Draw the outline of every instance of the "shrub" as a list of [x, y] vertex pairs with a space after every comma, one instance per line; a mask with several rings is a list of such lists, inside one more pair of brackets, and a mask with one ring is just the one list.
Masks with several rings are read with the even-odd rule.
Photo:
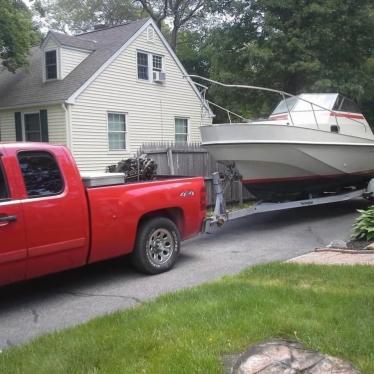
[[366, 240], [370, 241], [374, 240], [374, 206], [370, 206], [367, 210], [358, 210], [360, 216], [356, 220], [353, 226], [352, 239], [359, 240]]

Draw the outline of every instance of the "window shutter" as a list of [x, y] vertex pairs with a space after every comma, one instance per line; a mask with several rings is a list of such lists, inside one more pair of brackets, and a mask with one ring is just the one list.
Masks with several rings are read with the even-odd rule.
[[16, 137], [16, 141], [22, 141], [22, 127], [21, 112], [16, 112], [14, 113], [15, 119], [15, 125]]
[[49, 141], [48, 130], [48, 123], [47, 110], [40, 110], [40, 114], [41, 132], [41, 136], [42, 142], [47, 142]]

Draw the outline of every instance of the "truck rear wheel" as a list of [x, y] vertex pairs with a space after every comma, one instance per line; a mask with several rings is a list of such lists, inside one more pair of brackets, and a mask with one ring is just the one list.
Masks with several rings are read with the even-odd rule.
[[176, 225], [169, 219], [162, 217], [156, 217], [142, 223], [138, 232], [135, 249], [132, 255], [132, 261], [134, 266], [140, 271], [149, 274], [158, 274], [169, 270], [174, 266], [180, 251], [180, 234]]

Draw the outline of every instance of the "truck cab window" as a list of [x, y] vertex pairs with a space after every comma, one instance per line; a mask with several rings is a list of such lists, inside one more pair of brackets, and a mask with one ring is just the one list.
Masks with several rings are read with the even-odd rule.
[[63, 180], [58, 166], [52, 155], [47, 152], [37, 151], [28, 151], [18, 153], [18, 158], [25, 185], [26, 191], [29, 197], [45, 197], [59, 194], [63, 191], [64, 185]]
[[4, 173], [2, 168], [1, 161], [0, 163], [0, 201], [9, 198], [8, 190], [6, 182]]

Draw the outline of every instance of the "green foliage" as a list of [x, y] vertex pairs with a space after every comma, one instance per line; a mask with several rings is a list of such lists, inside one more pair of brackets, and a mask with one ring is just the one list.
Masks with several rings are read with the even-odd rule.
[[206, 37], [203, 32], [199, 31], [191, 31], [188, 30], [180, 32], [178, 39], [178, 44], [177, 53], [183, 64], [183, 65], [189, 74], [194, 74], [202, 76], [209, 76], [209, 70], [210, 62], [205, 52], [204, 48], [200, 48], [204, 43], [204, 38]]
[[[374, 99], [374, 45], [372, 36], [374, 32], [374, 3], [370, 0], [347, 1], [331, 0], [284, 0], [241, 0], [228, 7], [229, 13], [224, 24], [210, 29], [208, 37], [203, 40], [200, 46], [205, 58], [209, 61], [209, 77], [225, 82], [269, 87], [297, 94], [304, 92], [339, 92], [357, 101], [361, 106], [369, 121], [374, 122], [374, 107], [372, 103]], [[266, 116], [280, 99], [279, 95], [264, 95], [254, 92], [214, 88], [209, 95], [212, 100], [242, 114], [258, 117]]]
[[370, 241], [374, 240], [374, 206], [372, 206], [366, 210], [358, 210], [360, 216], [356, 220], [353, 226], [352, 238], [356, 240], [366, 240]]
[[9, 71], [14, 72], [19, 68], [27, 64], [28, 53], [32, 45], [38, 41], [40, 36], [33, 26], [31, 13], [21, 0], [0, 0], [0, 60], [2, 65]]
[[60, 30], [64, 32], [69, 31], [75, 33], [92, 30], [95, 24], [104, 24], [111, 26], [122, 23], [126, 21], [136, 20], [142, 17], [142, 8], [134, 4], [132, 0], [83, 0], [83, 4], [81, 0], [45, 0], [39, 9], [39, 13], [45, 12], [51, 20], [50, 26], [55, 29]]

